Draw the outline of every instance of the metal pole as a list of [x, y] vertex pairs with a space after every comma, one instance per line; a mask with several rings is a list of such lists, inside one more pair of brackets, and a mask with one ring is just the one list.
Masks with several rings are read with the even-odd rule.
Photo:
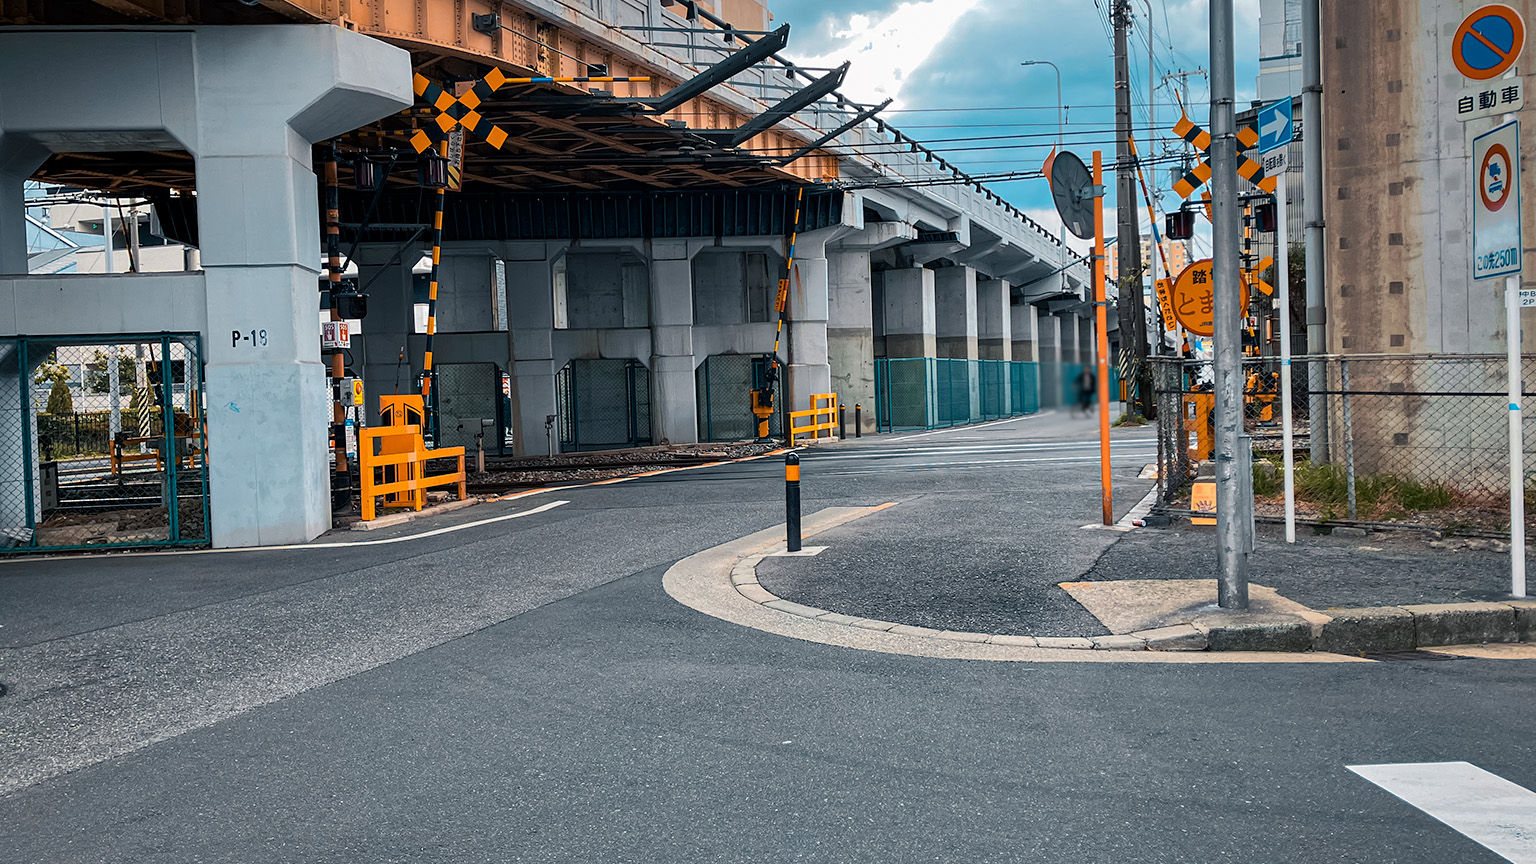
[[1217, 500], [1218, 604], [1225, 609], [1248, 608], [1247, 547], [1245, 538], [1251, 500], [1244, 500], [1239, 468], [1243, 461], [1238, 456], [1243, 419], [1239, 252], [1240, 238], [1234, 102], [1233, 0], [1210, 0], [1211, 107], [1211, 163], [1212, 173], [1215, 411], [1215, 454]]
[[1522, 337], [1519, 297], [1520, 275], [1506, 277], [1506, 313], [1508, 370], [1510, 485], [1511, 577], [1511, 594], [1517, 598], [1526, 597], [1525, 550], [1524, 460], [1522, 410], [1523, 373], [1521, 353]]
[[1050, 66], [1056, 73], [1057, 97], [1058, 129], [1057, 151], [1062, 147], [1064, 127], [1064, 108], [1062, 99], [1061, 80], [1061, 75], [1059, 67], [1051, 61], [1039, 60], [1020, 61], [1020, 66], [1045, 65]]
[[1114, 524], [1110, 453], [1109, 382], [1107, 320], [1107, 309], [1103, 212], [1103, 186], [1102, 153], [1096, 150], [1093, 154], [1093, 187], [1095, 192], [1094, 211], [1095, 228], [1094, 237], [1093, 275], [1096, 317], [1097, 377], [1100, 437], [1102, 522], [1106, 525]]
[[1281, 368], [1280, 379], [1282, 418], [1284, 506], [1285, 510], [1285, 538], [1287, 543], [1295, 543], [1295, 520], [1292, 379], [1292, 355], [1290, 314], [1287, 204], [1288, 192], [1288, 172], [1283, 170], [1278, 177], [1277, 200], [1277, 291], [1278, 295]]
[[112, 234], [112, 219], [109, 209], [109, 204], [104, 201], [102, 205], [104, 245], [104, 256], [103, 261], [104, 273], [109, 274], [113, 273], [115, 269], [113, 241]]
[[855, 429], [854, 438], [862, 438], [862, 405], [856, 402], [855, 409]]
[[[1151, 0], [1144, 0], [1147, 7], [1146, 30], [1148, 49], [1148, 76], [1146, 80], [1148, 104], [1147, 108], [1149, 136], [1147, 158], [1156, 157], [1155, 151], [1158, 139], [1158, 129], [1156, 117], [1156, 93], [1152, 6]], [[1137, 176], [1144, 195], [1148, 198], [1147, 204], [1149, 223], [1149, 234], [1154, 248], [1148, 256], [1149, 284], [1155, 301], [1157, 287], [1159, 258], [1163, 254], [1157, 226], [1156, 213], [1157, 200], [1153, 198], [1151, 193], [1156, 191], [1156, 183], [1153, 190], [1148, 190], [1144, 174], [1138, 160]], [[1157, 331], [1155, 355], [1164, 354], [1164, 333], [1160, 323]], [[1149, 393], [1146, 402], [1150, 405], [1154, 397]], [[1155, 318], [1161, 322], [1160, 308]]]
[[[1304, 160], [1303, 164], [1305, 239], [1307, 349], [1309, 355], [1322, 355], [1328, 352], [1326, 326], [1324, 248], [1322, 124], [1321, 116], [1320, 31], [1319, 0], [1302, 0], [1302, 91]], [[1325, 369], [1321, 364], [1308, 363], [1310, 460], [1315, 464], [1329, 461], [1329, 450]]]
[[802, 547], [801, 524], [800, 477], [799, 457], [796, 453], [790, 452], [785, 458], [786, 504], [786, 551], [791, 552], [800, 552]]
[[1349, 362], [1347, 358], [1340, 360], [1342, 398], [1345, 445], [1347, 500], [1348, 515], [1351, 520], [1357, 519], [1356, 483], [1349, 374]]
[[1132, 123], [1127, 32], [1130, 20], [1129, 0], [1115, 0], [1111, 11], [1114, 27], [1115, 65], [1117, 216], [1118, 236], [1117, 306], [1120, 332], [1120, 361], [1117, 365], [1127, 379], [1128, 393], [1126, 412], [1149, 415], [1152, 411], [1142, 398], [1141, 373], [1147, 354], [1147, 344], [1141, 280], [1142, 276], [1134, 168], [1129, 141]]

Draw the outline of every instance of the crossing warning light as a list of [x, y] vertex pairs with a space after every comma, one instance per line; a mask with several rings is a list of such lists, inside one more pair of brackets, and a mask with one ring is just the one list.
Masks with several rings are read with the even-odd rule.
[[1194, 223], [1194, 212], [1182, 209], [1167, 214], [1165, 220], [1165, 232], [1168, 239], [1173, 240], [1187, 240], [1193, 237]]
[[1272, 202], [1264, 202], [1254, 207], [1255, 226], [1259, 233], [1273, 233], [1276, 229], [1276, 205]]

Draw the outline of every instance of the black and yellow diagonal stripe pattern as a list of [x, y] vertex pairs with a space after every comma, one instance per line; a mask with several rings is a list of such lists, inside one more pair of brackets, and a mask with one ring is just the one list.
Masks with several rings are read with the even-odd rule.
[[[1182, 198], [1187, 198], [1209, 181], [1211, 176], [1211, 168], [1208, 161], [1211, 138], [1208, 132], [1200, 127], [1181, 112], [1181, 119], [1173, 128], [1175, 134], [1202, 152], [1207, 157], [1173, 184], [1173, 189]], [[1245, 154], [1258, 144], [1259, 136], [1257, 130], [1251, 126], [1244, 126], [1237, 130], [1238, 154], [1239, 160], [1237, 174], [1261, 190], [1273, 194], [1277, 186], [1277, 178], [1267, 176], [1260, 163]]]
[[509, 136], [499, 127], [487, 122], [477, 109], [491, 95], [507, 84], [607, 82], [626, 83], [648, 82], [650, 77], [547, 77], [509, 78], [498, 69], [494, 69], [471, 86], [462, 96], [454, 97], [438, 84], [417, 73], [413, 77], [414, 93], [438, 113], [431, 126], [417, 130], [410, 142], [418, 153], [425, 152], [457, 127], [462, 129], [500, 150]]

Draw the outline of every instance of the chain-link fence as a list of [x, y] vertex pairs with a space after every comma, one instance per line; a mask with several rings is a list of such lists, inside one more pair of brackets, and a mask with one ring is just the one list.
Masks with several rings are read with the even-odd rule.
[[6, 551], [54, 550], [86, 547], [155, 546], [207, 542], [206, 433], [202, 405], [201, 365], [196, 334], [143, 337], [18, 339], [0, 340], [0, 538]]
[[487, 453], [502, 455], [506, 450], [504, 430], [506, 425], [501, 384], [502, 373], [494, 363], [442, 364], [436, 371], [435, 391], [438, 407], [438, 435], [434, 446], [441, 447], [463, 446], [469, 454], [474, 455], [478, 444], [482, 443]]
[[911, 359], [876, 359], [876, 407], [878, 428], [885, 431], [940, 428], [1037, 412], [1040, 407], [1040, 384], [1038, 364], [1018, 361], [911, 358]]
[[[772, 359], [771, 355], [722, 354], [708, 356], [696, 371], [696, 391], [698, 399], [698, 433], [700, 441], [740, 441], [757, 438], [757, 419], [752, 411], [751, 391], [765, 381]], [[782, 381], [775, 384], [774, 411], [769, 420], [769, 437], [782, 437]]]
[[[1476, 355], [1299, 356], [1292, 361], [1292, 391], [1298, 512], [1305, 517], [1365, 522], [1424, 521], [1428, 513], [1441, 514], [1437, 521], [1490, 529], [1508, 521], [1509, 471], [1507, 365], [1504, 356]], [[1214, 447], [1213, 373], [1209, 361], [1154, 360], [1154, 383], [1159, 415], [1159, 503], [1177, 509], [1185, 498], [1197, 463], [1211, 458]], [[1283, 460], [1279, 358], [1248, 358], [1244, 364], [1244, 431], [1252, 437], [1256, 469], [1255, 486], [1259, 513], [1279, 513], [1279, 464]], [[1536, 499], [1536, 429], [1524, 428], [1524, 475], [1527, 499]], [[1536, 358], [1524, 358], [1525, 378], [1536, 372]]]
[[614, 359], [572, 360], [557, 373], [557, 412], [561, 449], [567, 451], [614, 449], [643, 446], [651, 444], [650, 371], [638, 360]]

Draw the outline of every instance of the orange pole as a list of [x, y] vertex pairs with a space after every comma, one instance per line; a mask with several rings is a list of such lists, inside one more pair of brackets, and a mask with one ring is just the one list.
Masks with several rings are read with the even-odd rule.
[[1097, 375], [1100, 433], [1102, 516], [1104, 525], [1114, 525], [1112, 485], [1110, 469], [1110, 440], [1107, 307], [1104, 270], [1105, 266], [1102, 152], [1093, 151], [1093, 183], [1096, 190], [1094, 215], [1095, 231], [1093, 274], [1097, 332]]

